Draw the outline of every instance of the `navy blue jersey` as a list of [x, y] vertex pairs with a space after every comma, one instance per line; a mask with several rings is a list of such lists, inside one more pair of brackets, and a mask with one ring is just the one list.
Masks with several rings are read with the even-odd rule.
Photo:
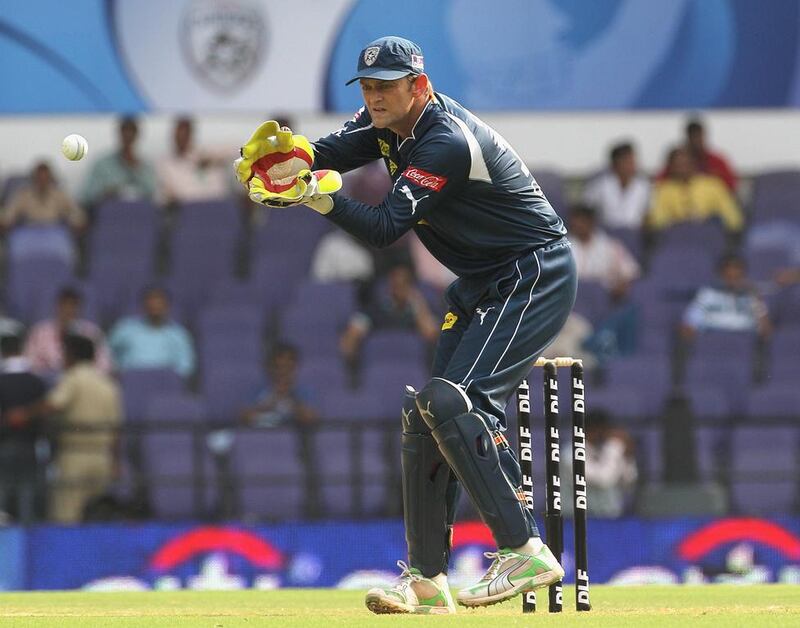
[[488, 274], [505, 266], [526, 252], [543, 246], [564, 236], [567, 230], [528, 169], [510, 145], [499, 134], [454, 100], [437, 93], [427, 105], [414, 127], [411, 136], [402, 140], [391, 130], [374, 128], [368, 111], [363, 107], [340, 129], [314, 143], [316, 169], [332, 169], [345, 172], [377, 159], [383, 159], [393, 180], [392, 191], [378, 207], [372, 207], [348, 198], [340, 193], [334, 194], [334, 209], [326, 216], [362, 241], [378, 247], [387, 246], [412, 228], [423, 243], [438, 260], [460, 277]]

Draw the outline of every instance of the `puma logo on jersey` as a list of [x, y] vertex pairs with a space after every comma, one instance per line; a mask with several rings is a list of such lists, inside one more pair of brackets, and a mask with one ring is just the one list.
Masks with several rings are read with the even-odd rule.
[[406, 426], [410, 426], [411, 422], [411, 416], [413, 411], [411, 410], [402, 409], [401, 411], [402, 413], [403, 421]]
[[476, 313], [479, 317], [480, 318], [479, 323], [481, 325], [483, 324], [485, 316], [492, 310], [496, 307], [492, 306], [484, 310], [480, 308], [476, 308]]
[[418, 199], [415, 199], [410, 189], [407, 185], [403, 185], [399, 190], [408, 198], [411, 203], [411, 214], [414, 215], [416, 211], [416, 207], [419, 202], [424, 199], [431, 195], [429, 194], [423, 196]]

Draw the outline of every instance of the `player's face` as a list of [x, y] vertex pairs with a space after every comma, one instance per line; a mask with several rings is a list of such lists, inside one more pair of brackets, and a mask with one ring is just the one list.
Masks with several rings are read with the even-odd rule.
[[360, 82], [363, 99], [372, 119], [375, 128], [390, 128], [403, 122], [411, 111], [414, 101], [411, 81], [405, 78], [389, 81], [373, 79], [361, 79]]

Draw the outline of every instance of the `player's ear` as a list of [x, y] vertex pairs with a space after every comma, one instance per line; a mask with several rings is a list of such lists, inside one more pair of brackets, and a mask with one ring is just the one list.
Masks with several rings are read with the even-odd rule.
[[417, 77], [412, 85], [412, 93], [414, 97], [419, 97], [427, 93], [429, 85], [429, 80], [426, 74], [422, 73]]

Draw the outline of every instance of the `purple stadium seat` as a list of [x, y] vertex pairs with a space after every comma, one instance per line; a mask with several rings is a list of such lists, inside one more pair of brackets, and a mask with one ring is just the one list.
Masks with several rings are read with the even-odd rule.
[[696, 248], [688, 249], [669, 248], [657, 250], [652, 257], [647, 281], [661, 286], [669, 291], [676, 292], [692, 291], [702, 286], [711, 284], [714, 280], [714, 268], [716, 257], [713, 252], [703, 249]]
[[636, 355], [628, 357], [614, 359], [606, 365], [605, 376], [605, 386], [610, 390], [631, 388], [646, 392], [645, 408], [650, 415], [655, 415], [661, 411], [665, 399], [671, 387], [670, 374], [670, 365], [667, 356], [651, 355]]
[[182, 378], [174, 371], [170, 369], [136, 369], [121, 371], [119, 375], [122, 390], [126, 421], [136, 421], [145, 418], [145, 412], [151, 399], [161, 394], [170, 393], [179, 393], [184, 390], [185, 384]]
[[152, 426], [142, 437], [143, 468], [146, 475], [151, 506], [158, 519], [194, 519], [205, 516], [211, 502], [211, 490], [209, 484], [211, 469], [210, 457], [205, 443], [205, 428], [206, 410], [202, 401], [193, 396], [182, 393], [156, 395], [148, 404], [145, 413]]
[[352, 439], [360, 437], [355, 431], [323, 427], [316, 432], [314, 439], [314, 448], [315, 454], [314, 469], [315, 479], [321, 484], [322, 512], [327, 517], [344, 517], [353, 515], [353, 493], [352, 474], [355, 463], [353, 456]]
[[74, 283], [72, 270], [62, 259], [37, 259], [19, 260], [9, 265], [6, 289], [6, 301], [9, 315], [27, 323], [32, 323], [48, 317], [52, 312], [56, 294], [64, 286]]
[[708, 360], [721, 359], [736, 359], [748, 362], [752, 360], [756, 342], [756, 335], [751, 332], [733, 332], [710, 330], [704, 330], [697, 333], [693, 342], [693, 355], [698, 359]]
[[259, 337], [263, 334], [265, 322], [264, 311], [256, 305], [232, 304], [219, 304], [205, 307], [198, 318], [197, 327], [198, 335], [202, 338], [208, 338], [218, 335], [224, 335], [230, 332], [247, 333], [255, 337]]
[[221, 200], [188, 202], [181, 205], [176, 227], [180, 231], [212, 232], [216, 233], [225, 232], [234, 232], [239, 230], [240, 209], [235, 201], [225, 199]]
[[400, 433], [399, 426], [375, 427], [365, 426], [361, 433], [362, 442], [361, 459], [361, 468], [364, 474], [364, 483], [362, 493], [362, 508], [364, 516], [388, 516], [387, 510], [396, 510], [401, 506], [402, 498], [400, 483]]
[[293, 345], [300, 351], [304, 361], [308, 361], [320, 359], [341, 359], [341, 353], [339, 347], [339, 336], [340, 330], [314, 327], [313, 323], [317, 318], [317, 314], [303, 308], [299, 309], [289, 308], [284, 314], [280, 335], [283, 340]]
[[755, 223], [761, 223], [773, 220], [796, 220], [799, 213], [798, 204], [798, 198], [800, 198], [800, 171], [794, 170], [765, 173], [756, 177], [754, 181], [752, 203], [752, 218]]
[[411, 385], [417, 390], [421, 390], [430, 377], [427, 371], [417, 360], [400, 360], [393, 362], [379, 362], [364, 365], [361, 382], [362, 389], [368, 391], [376, 397], [378, 402], [377, 407], [380, 411], [382, 417], [399, 415], [403, 402], [405, 385]]
[[345, 390], [349, 385], [343, 360], [339, 357], [319, 357], [308, 360], [301, 354], [297, 379], [303, 386], [313, 390], [318, 394], [322, 395], [326, 390]]
[[292, 297], [281, 314], [281, 336], [299, 348], [306, 359], [321, 357], [331, 358], [339, 356], [339, 337], [355, 307], [355, 290], [353, 284], [341, 282], [325, 284], [302, 280], [296, 287]]
[[641, 231], [638, 229], [620, 227], [616, 228], [606, 228], [606, 231], [613, 237], [620, 241], [625, 247], [637, 260], [641, 261], [643, 257], [643, 244]]
[[354, 284], [350, 282], [339, 282], [321, 283], [310, 280], [305, 280], [295, 285], [290, 305], [294, 307], [303, 307], [317, 311], [319, 316], [319, 323], [323, 323], [323, 319], [329, 321], [330, 325], [337, 329], [344, 325], [352, 314], [356, 307], [356, 292]]
[[689, 361], [683, 381], [692, 382], [692, 386], [706, 386], [715, 388], [726, 396], [728, 410], [734, 415], [741, 415], [744, 411], [746, 404], [746, 395], [753, 382], [753, 366], [751, 362], [729, 357], [715, 357], [711, 355], [705, 356], [695, 352]]
[[208, 406], [210, 417], [213, 421], [224, 421], [235, 422], [243, 408], [255, 403], [258, 392], [265, 386], [263, 369], [258, 365], [249, 365], [236, 361], [209, 363], [203, 373], [203, 392]]
[[243, 305], [249, 307], [255, 306], [261, 308], [266, 318], [267, 312], [264, 308], [253, 283], [251, 280], [242, 280], [230, 277], [224, 277], [215, 281], [210, 289], [209, 296], [209, 305], [214, 307], [219, 306], [224, 306]]
[[662, 432], [661, 428], [644, 427], [631, 429], [631, 434], [636, 444], [635, 454], [638, 468], [643, 480], [650, 482], [658, 482], [662, 480], [664, 475], [664, 462], [662, 442]]
[[729, 451], [731, 434], [729, 428], [714, 427], [710, 428], [703, 427], [696, 429], [697, 466], [700, 479], [704, 481], [719, 480], [724, 479], [724, 474], [726, 470], [726, 465], [730, 463], [726, 456]]
[[184, 312], [191, 315], [200, 310], [204, 304], [208, 301], [212, 286], [221, 279], [233, 276], [237, 239], [237, 230], [206, 231], [199, 228], [187, 228], [182, 230], [176, 230], [172, 238], [170, 284], [175, 302], [179, 304]]
[[756, 388], [750, 389], [747, 401], [747, 415], [753, 419], [778, 417], [800, 421], [800, 391], [795, 377], [795, 381], [783, 383], [772, 383]]
[[726, 244], [724, 231], [720, 223], [713, 221], [700, 222], [694, 222], [678, 223], [662, 231], [658, 235], [657, 246], [659, 251], [669, 249], [679, 253], [694, 252], [699, 251], [706, 255], [710, 255], [714, 259], [718, 257], [723, 253]]
[[160, 392], [153, 396], [148, 402], [145, 409], [145, 417], [148, 421], [171, 422], [191, 422], [200, 423], [208, 419], [208, 411], [202, 399], [194, 395], [183, 392]]
[[610, 312], [610, 305], [609, 294], [607, 288], [598, 282], [590, 281], [579, 281], [577, 291], [574, 311], [588, 319], [595, 326], [603, 322]]
[[321, 413], [323, 418], [342, 420], [373, 420], [380, 419], [384, 413], [384, 404], [380, 398], [365, 387], [361, 387], [359, 390], [353, 391], [345, 389], [329, 389], [320, 391], [321, 403]]
[[701, 422], [712, 421], [724, 421], [741, 412], [739, 408], [731, 407], [731, 400], [725, 390], [710, 384], [691, 380], [686, 383], [685, 393], [687, 397], [694, 416]]
[[283, 244], [277, 247], [258, 249], [251, 263], [251, 281], [256, 295], [260, 302], [271, 308], [280, 310], [286, 307], [291, 298], [295, 286], [306, 278], [310, 261], [302, 249], [288, 248]]
[[766, 515], [793, 512], [797, 506], [799, 469], [798, 460], [798, 427], [789, 428], [753, 427], [738, 428], [733, 432], [731, 454], [732, 501], [737, 511], [743, 514]]
[[[609, 389], [611, 388], [599, 389], [589, 387], [586, 392], [586, 410], [602, 409], [609, 413], [611, 417], [622, 423], [640, 422], [650, 417], [649, 409], [652, 405], [651, 392], [631, 387]], [[562, 403], [563, 414], [568, 414], [569, 405]]]
[[772, 279], [778, 270], [791, 267], [793, 263], [792, 256], [788, 250], [781, 248], [760, 248], [755, 250], [749, 250], [746, 258], [749, 276], [756, 280], [768, 281]]
[[297, 433], [291, 428], [260, 429], [241, 429], [236, 431], [231, 457], [231, 461], [238, 487], [242, 518], [255, 519], [279, 520], [300, 518], [303, 513], [305, 497], [305, 473], [301, 460]]
[[98, 206], [95, 211], [95, 227], [104, 228], [113, 226], [122, 229], [136, 228], [145, 225], [155, 226], [158, 220], [159, 212], [158, 207], [149, 201], [139, 200], [128, 201], [120, 200], [110, 200]]
[[256, 234], [255, 243], [258, 250], [285, 249], [287, 243], [291, 243], [292, 249], [302, 252], [303, 256], [309, 260], [314, 249], [320, 238], [331, 229], [330, 223], [312, 210], [302, 207], [295, 211], [288, 211], [274, 210], [267, 213], [267, 219], [265, 223]]
[[361, 359], [365, 369], [380, 362], [395, 362], [400, 360], [410, 362], [415, 362], [424, 366], [427, 362], [427, 346], [418, 333], [414, 331], [392, 330], [374, 330], [367, 338], [362, 349]]
[[261, 368], [264, 363], [264, 349], [262, 339], [260, 335], [247, 330], [230, 330], [225, 332], [200, 339], [199, 348], [201, 367], [204, 372], [209, 372], [215, 369], [217, 364], [230, 364], [236, 362], [249, 368]]

